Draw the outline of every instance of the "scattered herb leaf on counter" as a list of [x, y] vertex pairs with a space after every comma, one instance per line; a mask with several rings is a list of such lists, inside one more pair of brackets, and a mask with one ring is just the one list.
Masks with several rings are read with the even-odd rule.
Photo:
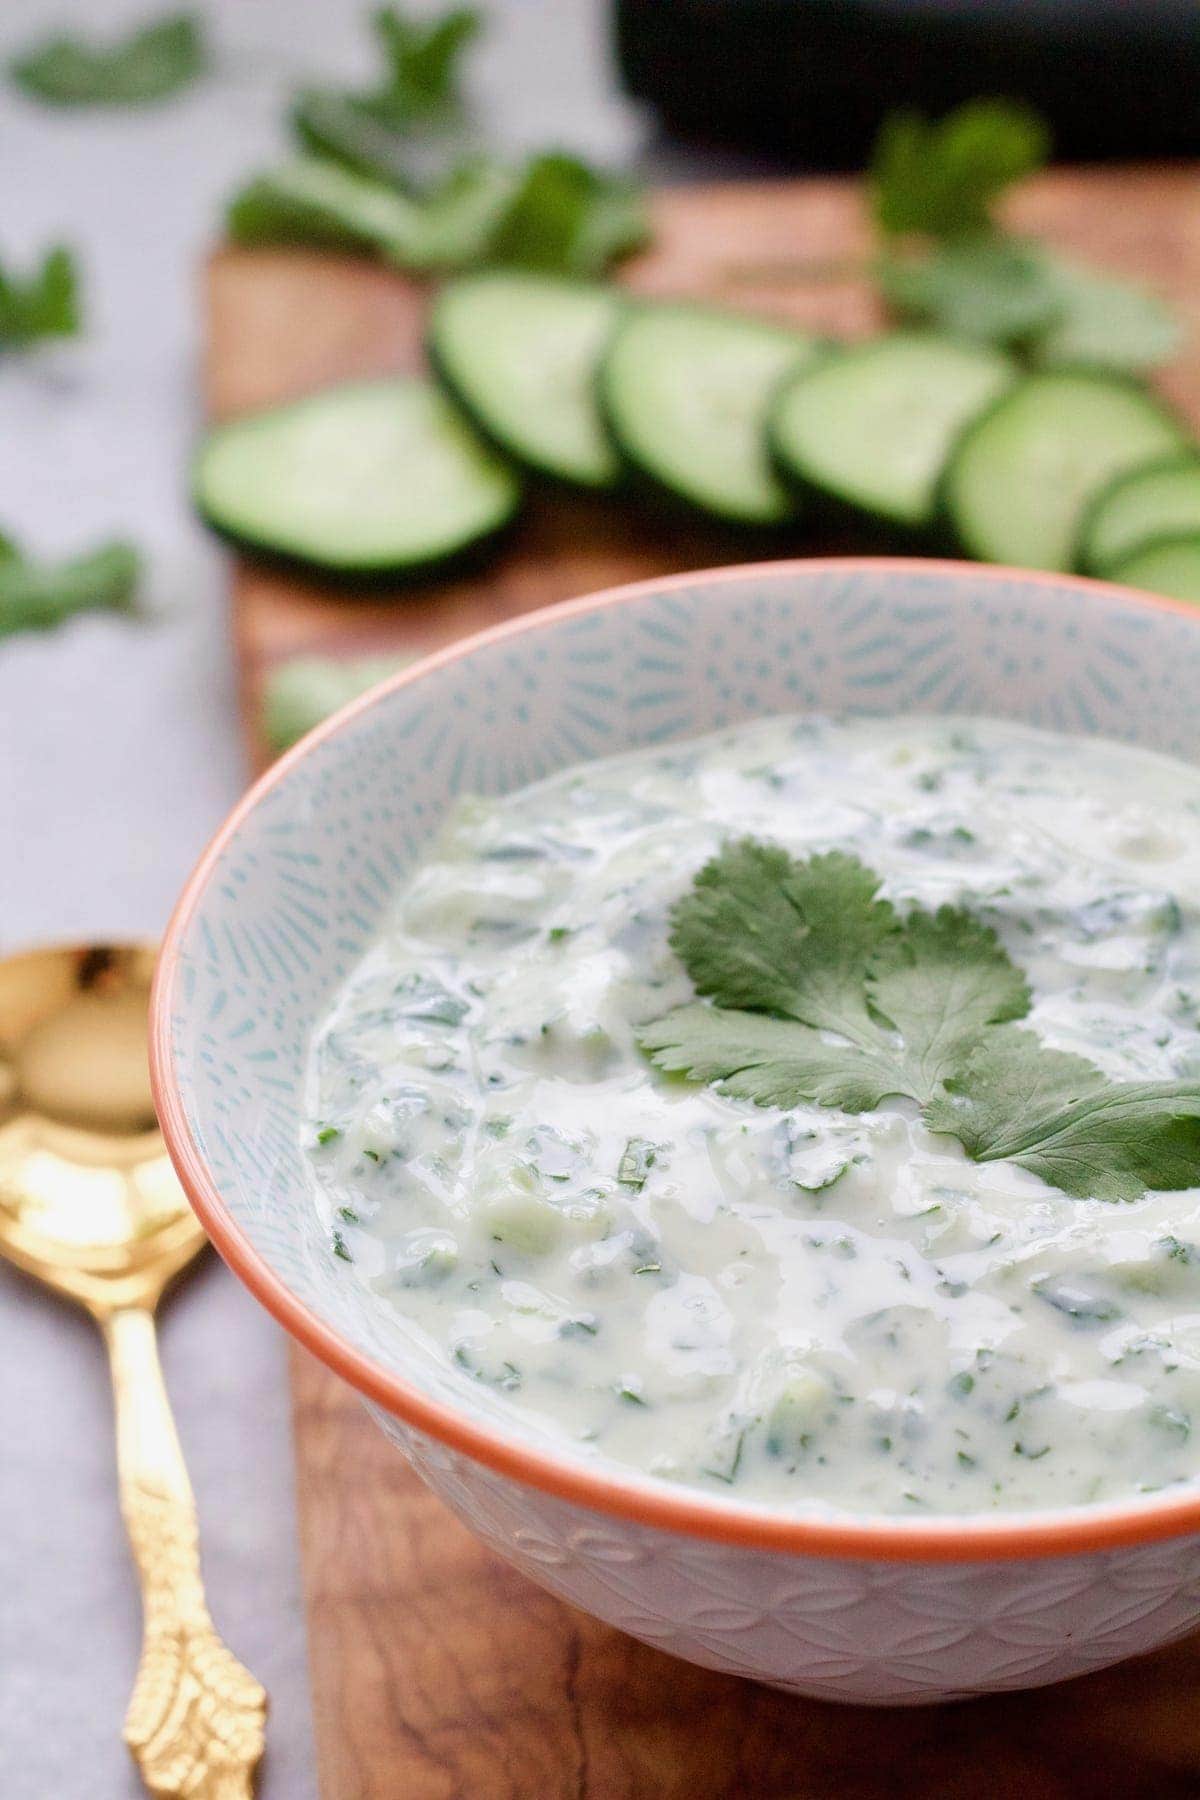
[[960, 907], [902, 914], [878, 896], [879, 878], [851, 855], [835, 852], [798, 861], [776, 846], [745, 839], [711, 859], [673, 910], [671, 942], [703, 1000], [678, 1008], [642, 1029], [641, 1041], [656, 1065], [761, 1104], [785, 1108], [809, 1101], [854, 1112], [872, 1109], [888, 1096], [906, 1096], [919, 1103], [929, 1129], [958, 1137], [974, 1160], [1012, 1159], [1068, 1194], [1111, 1200], [1136, 1198], [1147, 1189], [1183, 1189], [1200, 1181], [1200, 1082], [1114, 1083], [1086, 1060], [1046, 1048], [1032, 1031], [1014, 1026], [1032, 1004], [1028, 986], [991, 929]]
[[481, 11], [472, 6], [457, 6], [432, 19], [407, 19], [396, 7], [382, 7], [373, 14], [372, 24], [385, 59], [386, 75], [382, 87], [369, 97], [396, 122], [406, 122], [459, 111], [463, 103], [459, 80], [461, 59], [466, 48], [479, 33], [483, 22]]
[[64, 106], [135, 105], [166, 99], [204, 74], [208, 60], [201, 22], [195, 15], [187, 11], [149, 22], [109, 45], [100, 46], [69, 33], [50, 37], [14, 57], [9, 64], [10, 77], [25, 93], [47, 103]]
[[67, 560], [46, 564], [29, 563], [9, 540], [4, 540], [0, 558], [0, 638], [25, 630], [50, 629], [76, 614], [94, 610], [133, 612], [142, 562], [136, 550], [126, 542], [114, 541]]
[[77, 335], [81, 326], [78, 269], [72, 253], [64, 246], [55, 246], [46, 252], [37, 268], [25, 278], [0, 269], [0, 350], [25, 347], [41, 338]]
[[269, 673], [263, 694], [262, 729], [268, 744], [279, 753], [288, 748], [332, 713], [376, 683], [409, 664], [411, 656], [378, 656], [344, 659], [317, 657], [295, 657], [280, 664]]
[[984, 99], [968, 102], [934, 122], [907, 108], [885, 118], [874, 149], [869, 177], [872, 209], [877, 226], [885, 237], [917, 234], [939, 239], [955, 239], [990, 228], [993, 204], [1008, 188], [1043, 166], [1051, 143], [1045, 124], [1033, 110], [1012, 101]]

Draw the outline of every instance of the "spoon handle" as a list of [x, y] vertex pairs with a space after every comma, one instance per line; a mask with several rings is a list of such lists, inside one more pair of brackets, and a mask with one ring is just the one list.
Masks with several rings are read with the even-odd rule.
[[109, 1353], [115, 1401], [121, 1507], [141, 1585], [144, 1629], [141, 1659], [123, 1733], [150, 1792], [160, 1796], [188, 1796], [190, 1800], [249, 1800], [264, 1745], [265, 1691], [218, 1637], [207, 1608], [200, 1571], [196, 1507], [161, 1373], [153, 1314], [143, 1306], [114, 1309], [101, 1322]]

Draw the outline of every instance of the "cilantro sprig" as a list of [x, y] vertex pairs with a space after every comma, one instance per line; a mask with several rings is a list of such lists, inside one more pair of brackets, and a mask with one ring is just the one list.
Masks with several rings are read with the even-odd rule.
[[15, 84], [30, 96], [45, 103], [62, 106], [123, 106], [147, 104], [168, 98], [197, 79], [206, 70], [208, 59], [202, 25], [195, 15], [187, 11], [150, 21], [110, 44], [96, 44], [71, 33], [52, 36], [28, 48], [10, 61], [9, 72]]
[[1044, 166], [1051, 146], [1047, 129], [1036, 113], [1014, 102], [987, 99], [968, 102], [935, 122], [907, 109], [886, 118], [877, 139], [868, 178], [870, 209], [883, 246], [874, 271], [884, 298], [894, 313], [956, 335], [1018, 349], [1040, 364], [1087, 362], [1139, 373], [1166, 360], [1178, 349], [1182, 334], [1178, 319], [1154, 294], [1131, 282], [1063, 260], [1037, 242], [1005, 233], [996, 207], [1014, 185]]
[[646, 242], [650, 230], [642, 195], [634, 184], [558, 149], [533, 152], [520, 162], [485, 153], [456, 127], [466, 114], [461, 63], [480, 26], [480, 15], [470, 7], [455, 7], [429, 20], [411, 20], [393, 6], [376, 11], [371, 20], [385, 62], [378, 83], [362, 91], [306, 88], [294, 100], [288, 117], [303, 154], [254, 177], [228, 204], [226, 227], [235, 242], [361, 248], [413, 273], [447, 273], [484, 265], [501, 265], [593, 277]]
[[642, 1028], [641, 1042], [657, 1066], [762, 1105], [792, 1107], [807, 1102], [861, 1113], [896, 1095], [917, 1101], [929, 1129], [957, 1137], [973, 1160], [1013, 1160], [1071, 1196], [1132, 1200], [1148, 1189], [1182, 1189], [1200, 1181], [1200, 1082], [1113, 1082], [1083, 1058], [1052, 1050], [1016, 1022], [1030, 1011], [1031, 990], [992, 929], [960, 906], [902, 913], [879, 895], [880, 879], [854, 856], [835, 851], [798, 861], [779, 847], [748, 839], [728, 847], [706, 865], [673, 910], [670, 941], [702, 998]]
[[51, 248], [26, 276], [0, 267], [0, 350], [21, 349], [43, 338], [75, 336], [81, 329], [80, 283], [76, 260], [69, 249], [60, 245]]

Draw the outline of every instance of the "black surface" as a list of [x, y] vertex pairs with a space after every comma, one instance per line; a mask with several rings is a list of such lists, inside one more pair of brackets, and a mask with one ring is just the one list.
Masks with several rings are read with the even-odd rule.
[[627, 92], [655, 108], [664, 131], [690, 142], [770, 152], [807, 168], [854, 168], [864, 162], [883, 115], [907, 104], [936, 116], [969, 97], [1002, 95], [1023, 99], [1044, 113], [1053, 131], [1056, 157], [1071, 160], [1200, 155], [1200, 4], [1195, 0], [614, 0], [613, 24], [618, 65]]

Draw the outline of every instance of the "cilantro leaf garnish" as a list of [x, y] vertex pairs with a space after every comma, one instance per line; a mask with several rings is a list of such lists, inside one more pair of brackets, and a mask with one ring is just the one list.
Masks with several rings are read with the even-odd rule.
[[1147, 1188], [1171, 1190], [1191, 1187], [1200, 1177], [1200, 1084], [1193, 1082], [1111, 1082], [1083, 1058], [1046, 1049], [1030, 1031], [1011, 1026], [981, 1039], [960, 1075], [947, 1081], [945, 1093], [925, 1109], [929, 1128], [958, 1136], [971, 1156], [982, 1161], [1011, 1158], [1069, 1194], [1108, 1200], [1136, 1199]]
[[71, 252], [62, 246], [55, 246], [47, 252], [38, 266], [25, 278], [0, 269], [0, 349], [22, 348], [41, 338], [77, 335], [81, 325], [78, 272]]
[[744, 839], [713, 857], [673, 909], [670, 941], [703, 998], [643, 1027], [640, 1041], [657, 1066], [759, 1104], [786, 1108], [809, 1102], [854, 1112], [872, 1109], [890, 1095], [913, 1099], [930, 1130], [955, 1136], [975, 1161], [1015, 1160], [1067, 1194], [1110, 1200], [1135, 1198], [1147, 1189], [1181, 1189], [1200, 1181], [1200, 1082], [1113, 1082], [1085, 1059], [1046, 1048], [1032, 1031], [1016, 1026], [1032, 1005], [1029, 986], [991, 928], [960, 907], [901, 912], [878, 894], [880, 879], [853, 856], [834, 851], [800, 862], [778, 847]]
[[8, 64], [13, 81], [30, 96], [54, 105], [137, 105], [163, 100], [193, 82], [208, 66], [201, 23], [193, 13], [179, 13], [145, 24], [111, 45], [94, 45], [70, 33], [51, 37], [23, 52]]
[[916, 233], [942, 239], [963, 237], [991, 226], [993, 204], [1009, 187], [1041, 167], [1049, 152], [1049, 135], [1041, 118], [1028, 108], [1012, 101], [998, 99], [969, 101], [936, 122], [908, 109], [887, 116], [874, 148], [869, 178], [873, 213], [880, 230], [886, 237]]

